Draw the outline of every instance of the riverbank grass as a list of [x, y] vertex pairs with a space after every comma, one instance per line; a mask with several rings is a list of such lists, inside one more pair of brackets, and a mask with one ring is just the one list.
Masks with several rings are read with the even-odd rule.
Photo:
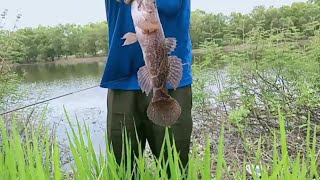
[[[105, 138], [105, 145], [106, 149], [104, 154], [100, 148], [99, 153], [95, 153], [90, 135], [89, 127], [84, 124], [84, 128], [81, 128], [80, 124], [77, 120], [76, 128], [73, 127], [71, 121], [67, 116], [71, 130], [68, 134], [70, 149], [74, 159], [72, 167], [72, 173], [63, 172], [59, 160], [59, 149], [54, 137], [50, 140], [47, 128], [44, 136], [40, 136], [39, 128], [35, 127], [25, 127], [25, 131], [33, 128], [30, 135], [26, 133], [25, 137], [21, 137], [19, 132], [16, 129], [16, 125], [14, 119], [11, 120], [12, 127], [10, 135], [5, 127], [2, 119], [0, 119], [1, 133], [0, 160], [0, 178], [3, 179], [75, 179], [129, 179], [133, 177], [136, 179], [168, 179], [168, 171], [172, 179], [223, 179], [224, 175], [228, 174], [228, 166], [224, 159], [224, 126], [221, 127], [219, 141], [217, 144], [218, 154], [211, 154], [212, 146], [216, 146], [216, 144], [211, 144], [207, 135], [204, 154], [202, 156], [196, 149], [196, 143], [191, 146], [190, 159], [187, 169], [182, 167], [177, 151], [170, 138], [167, 132], [162, 148], [161, 154], [159, 158], [152, 157], [147, 159], [146, 153], [139, 150], [139, 154], [134, 157], [135, 161], [134, 166], [131, 166], [131, 145], [125, 130], [123, 136], [125, 140], [123, 148], [127, 158], [123, 158], [121, 164], [117, 165], [112, 148], [109, 144], [107, 138]], [[255, 152], [256, 156], [254, 162], [247, 162], [244, 160], [243, 164], [239, 164], [239, 169], [234, 178], [237, 179], [247, 179], [249, 176], [254, 179], [295, 179], [299, 180], [304, 179], [319, 179], [319, 175], [318, 170], [319, 162], [316, 151], [316, 126], [311, 134], [310, 121], [308, 121], [307, 127], [306, 144], [300, 147], [307, 148], [307, 154], [301, 154], [297, 151], [296, 158], [291, 159], [287, 148], [285, 122], [284, 117], [279, 113], [278, 119], [280, 127], [280, 131], [274, 131], [273, 152], [273, 164], [264, 164], [259, 161], [262, 151], [260, 146], [261, 138]], [[166, 154], [168, 159], [164, 160]]]

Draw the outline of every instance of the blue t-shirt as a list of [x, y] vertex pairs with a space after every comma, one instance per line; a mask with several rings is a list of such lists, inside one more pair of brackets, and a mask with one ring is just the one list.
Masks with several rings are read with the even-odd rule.
[[[137, 78], [137, 73], [140, 67], [144, 66], [144, 62], [142, 52], [139, 43], [135, 43], [127, 46], [122, 46], [124, 40], [120, 39], [128, 32], [135, 32], [131, 15], [131, 10], [130, 5], [125, 4], [122, 0], [118, 2], [115, 0], [105, 0], [107, 20], [108, 24], [109, 52], [106, 60], [106, 64], [101, 81], [100, 87], [112, 89], [133, 90], [139, 90], [140, 88]], [[190, 0], [156, 0], [160, 18], [164, 31], [166, 37], [175, 37], [177, 41], [177, 48], [170, 54], [178, 56], [182, 60], [183, 66], [183, 75], [178, 87], [189, 85], [192, 83], [191, 60], [192, 62], [192, 46], [189, 32], [190, 22]], [[168, 89], [172, 88], [168, 82]]]

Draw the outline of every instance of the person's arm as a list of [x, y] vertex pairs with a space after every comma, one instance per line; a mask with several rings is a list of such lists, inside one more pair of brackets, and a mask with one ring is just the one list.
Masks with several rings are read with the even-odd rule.
[[124, 2], [125, 4], [129, 4], [134, 0], [105, 0], [105, 11], [106, 9], [107, 22], [110, 23], [111, 19], [112, 19], [116, 16], [118, 12], [120, 7], [120, 3]]

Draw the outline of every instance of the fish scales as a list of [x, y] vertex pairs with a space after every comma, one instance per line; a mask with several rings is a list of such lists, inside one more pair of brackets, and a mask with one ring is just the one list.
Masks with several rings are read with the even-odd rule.
[[123, 46], [129, 45], [138, 42], [141, 47], [145, 64], [139, 69], [137, 74], [138, 78], [138, 81], [142, 91], [149, 95], [152, 91], [152, 98], [147, 109], [147, 117], [154, 123], [163, 126], [170, 126], [174, 124], [181, 115], [181, 108], [178, 102], [168, 94], [168, 89], [166, 85], [167, 81], [175, 89], [177, 88], [182, 76], [182, 66], [181, 59], [175, 56], [169, 55], [176, 47], [176, 39], [173, 37], [165, 37], [158, 13], [155, 0], [129, 0], [131, 1], [126, 3], [131, 5], [131, 13], [136, 32], [127, 32], [122, 38], [124, 41]]

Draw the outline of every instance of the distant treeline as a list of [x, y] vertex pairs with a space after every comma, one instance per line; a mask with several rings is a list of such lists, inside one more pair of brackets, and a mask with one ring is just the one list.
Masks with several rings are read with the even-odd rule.
[[310, 36], [313, 36], [314, 29], [319, 28], [320, 16], [320, 0], [311, 0], [306, 3], [302, 2], [293, 3], [292, 5], [278, 8], [273, 7], [267, 8], [260, 6], [255, 7], [249, 14], [243, 14], [235, 12], [228, 16], [221, 14], [207, 13], [199, 10], [192, 13], [191, 30], [191, 35], [194, 48], [198, 48], [200, 44], [207, 39], [214, 39], [218, 45], [223, 45], [238, 44], [243, 42], [243, 39], [249, 37], [252, 30], [258, 28], [264, 31], [268, 31], [272, 30], [278, 32], [284, 29], [298, 32], [300, 37], [305, 39]]
[[[215, 40], [218, 45], [228, 45], [241, 44], [244, 38], [250, 37], [250, 32], [255, 29], [279, 31], [285, 29], [297, 32], [300, 38], [305, 39], [313, 35], [314, 29], [319, 28], [320, 16], [320, 2], [316, 0], [315, 1], [301, 2], [294, 3], [289, 6], [283, 6], [279, 8], [272, 7], [268, 8], [261, 6], [255, 7], [249, 14], [233, 13], [229, 16], [221, 14], [208, 13], [200, 10], [193, 11], [191, 17], [191, 27], [190, 29], [193, 47], [198, 48], [205, 40]], [[79, 57], [90, 56], [105, 55], [108, 49], [107, 26], [106, 22], [99, 22], [85, 25], [79, 25], [69, 24], [52, 27], [47, 27], [41, 26], [34, 28], [24, 28], [13, 31], [0, 31], [0, 53], [12, 62], [19, 62], [21, 63], [48, 60], [54, 60], [63, 57], [74, 56]]]
[[82, 57], [89, 55], [96, 56], [97, 54], [106, 53], [108, 48], [107, 39], [107, 30], [105, 22], [101, 22], [97, 23], [91, 23], [83, 26], [79, 25], [69, 24], [52, 27], [47, 27], [41, 26], [34, 28], [24, 28], [13, 31], [2, 31], [2, 35], [0, 42], [7, 49], [4, 49], [6, 58], [14, 62], [30, 62], [44, 60], [54, 60], [63, 57], [73, 56]]

